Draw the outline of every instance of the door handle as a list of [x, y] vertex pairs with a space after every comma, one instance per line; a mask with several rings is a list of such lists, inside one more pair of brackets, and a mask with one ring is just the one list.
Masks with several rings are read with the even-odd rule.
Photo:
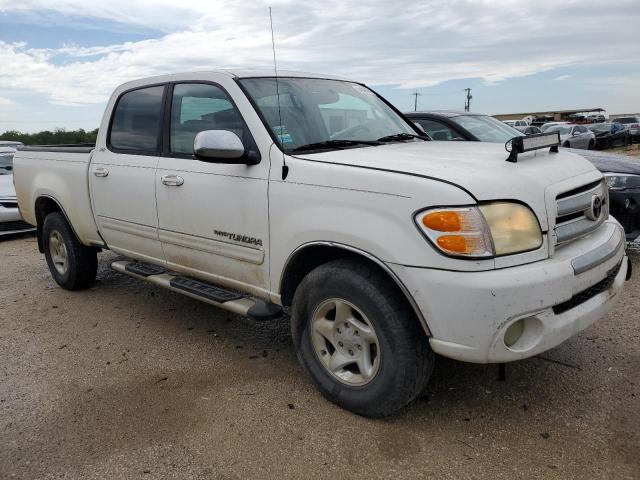
[[105, 168], [101, 167], [96, 167], [93, 172], [96, 177], [104, 177], [108, 176], [109, 172], [109, 170]]
[[165, 175], [161, 177], [161, 181], [164, 185], [169, 186], [180, 186], [184, 184], [184, 180], [182, 177], [175, 175]]

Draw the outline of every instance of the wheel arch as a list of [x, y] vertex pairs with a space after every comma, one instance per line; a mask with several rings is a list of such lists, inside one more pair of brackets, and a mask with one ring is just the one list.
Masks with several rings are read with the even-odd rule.
[[281, 302], [283, 306], [290, 306], [297, 287], [305, 276], [315, 268], [330, 261], [345, 258], [356, 258], [376, 266], [379, 271], [391, 280], [409, 303], [427, 336], [432, 336], [427, 321], [407, 288], [400, 279], [382, 260], [367, 252], [351, 246], [334, 242], [324, 241], [320, 242], [312, 242], [299, 246], [289, 257], [282, 272], [279, 287]]
[[41, 195], [35, 200], [34, 210], [36, 218], [37, 232], [37, 242], [40, 253], [44, 253], [43, 228], [44, 221], [47, 215], [58, 212], [62, 213], [77, 239], [79, 238], [73, 226], [69, 220], [68, 216], [58, 201], [54, 198], [48, 195]]

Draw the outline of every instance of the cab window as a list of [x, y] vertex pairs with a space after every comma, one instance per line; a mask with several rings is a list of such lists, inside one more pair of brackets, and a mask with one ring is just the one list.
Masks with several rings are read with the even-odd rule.
[[114, 111], [109, 136], [109, 144], [111, 148], [136, 153], [154, 153], [158, 151], [162, 118], [162, 110], [164, 86], [155, 86], [135, 90], [124, 93], [119, 99]]
[[246, 128], [240, 114], [227, 95], [221, 88], [214, 85], [193, 83], [195, 84], [175, 84], [171, 104], [170, 127], [170, 152], [176, 154], [185, 154], [192, 155], [195, 136], [200, 132], [206, 130], [227, 130], [233, 132], [243, 141], [246, 133]]

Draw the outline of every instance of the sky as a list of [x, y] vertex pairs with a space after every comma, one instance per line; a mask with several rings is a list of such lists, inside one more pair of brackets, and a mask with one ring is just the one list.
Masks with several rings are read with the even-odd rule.
[[640, 112], [640, 0], [593, 1], [589, 0], [471, 0], [390, 2], [386, 0], [272, 0], [264, 1], [191, 0], [0, 0], [0, 130], [38, 131], [55, 128], [98, 128], [109, 93], [119, 84], [137, 78], [159, 74], [227, 68], [273, 68], [268, 6], [272, 7], [278, 68], [338, 75], [366, 83], [404, 111], [413, 110], [415, 91], [419, 92], [418, 109], [464, 109], [464, 88], [472, 88], [471, 110], [490, 114], [558, 109], [603, 107], [611, 114]]

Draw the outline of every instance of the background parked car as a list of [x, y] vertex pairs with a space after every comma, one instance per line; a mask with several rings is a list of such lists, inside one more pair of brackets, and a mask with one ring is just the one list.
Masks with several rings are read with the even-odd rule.
[[434, 140], [465, 140], [504, 143], [515, 136], [520, 136], [524, 134], [505, 123], [487, 115], [455, 111], [427, 111], [423, 112], [410, 112], [405, 115], [422, 127], [427, 134]]
[[5, 146], [0, 146], [0, 236], [15, 233], [33, 231], [34, 227], [22, 220], [18, 207], [13, 181], [13, 156], [16, 150]]
[[610, 148], [614, 146], [628, 146], [631, 142], [631, 138], [630, 133], [622, 124], [615, 122], [611, 123], [596, 123], [587, 127], [596, 135], [596, 148], [601, 149]]
[[528, 126], [529, 124], [524, 120], [506, 120], [502, 122], [514, 128], [524, 128]]
[[628, 129], [631, 136], [631, 140], [634, 142], [636, 141], [640, 141], [640, 116], [628, 116], [624, 117], [619, 117], [614, 119], [614, 121], [623, 124]]
[[566, 125], [569, 123], [567, 122], [563, 122], [551, 121], [541, 125], [540, 128], [542, 132], [546, 132], [547, 129], [553, 126], [558, 125]]
[[610, 213], [624, 226], [627, 241], [632, 241], [640, 238], [640, 162], [633, 160], [626, 156], [607, 152], [569, 149], [562, 149], [581, 155], [592, 163], [599, 170], [604, 173], [609, 187], [610, 207]]
[[526, 135], [529, 135], [542, 133], [541, 129], [539, 127], [530, 125], [524, 128], [522, 127], [516, 127], [516, 129], [520, 131]]
[[16, 149], [19, 147], [24, 145], [22, 142], [9, 140], [0, 140], [0, 148], [9, 148]]
[[[579, 154], [588, 160], [607, 177], [610, 195], [610, 213], [623, 225], [628, 242], [640, 237], [640, 163], [622, 155], [579, 149], [565, 149], [568, 151]], [[429, 112], [412, 112], [404, 114], [418, 124], [435, 140], [482, 141], [505, 143], [516, 136], [523, 136], [523, 133], [487, 115], [463, 112], [447, 111], [431, 111]], [[469, 126], [472, 130], [464, 127]]]
[[558, 132], [560, 135], [561, 145], [566, 148], [591, 149], [595, 148], [596, 140], [595, 134], [583, 125], [576, 125], [568, 124], [566, 125], [558, 125], [552, 126], [545, 130], [545, 133]]

